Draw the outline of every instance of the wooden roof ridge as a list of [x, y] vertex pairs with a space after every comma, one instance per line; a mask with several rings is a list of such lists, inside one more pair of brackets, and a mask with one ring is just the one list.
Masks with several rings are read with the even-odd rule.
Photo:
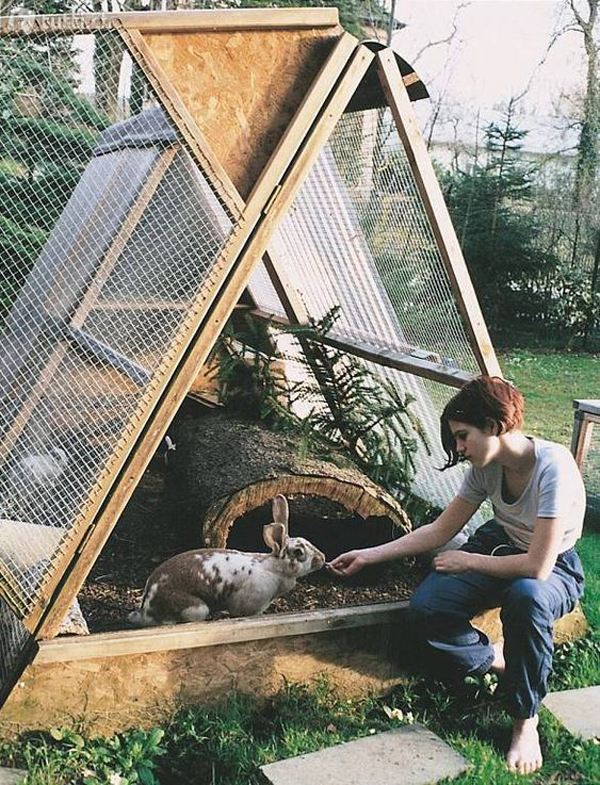
[[83, 32], [101, 29], [122, 28], [153, 32], [191, 32], [205, 30], [214, 32], [230, 30], [265, 30], [339, 27], [339, 14], [337, 8], [255, 8], [251, 9], [212, 9], [140, 12], [97, 13], [89, 14], [21, 15], [0, 16], [0, 34], [30, 34], [56, 32]]

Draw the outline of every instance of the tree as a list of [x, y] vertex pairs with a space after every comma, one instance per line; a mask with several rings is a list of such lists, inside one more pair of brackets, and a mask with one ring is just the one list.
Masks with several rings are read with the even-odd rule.
[[[587, 14], [586, 17], [575, 0], [568, 0], [578, 29], [582, 33], [586, 58], [586, 79], [577, 158], [573, 197], [573, 204], [575, 215], [575, 237], [573, 245], [573, 262], [577, 257], [584, 213], [593, 200], [593, 195], [598, 169], [598, 142], [600, 131], [600, 87], [598, 83], [598, 22], [599, 0], [586, 0]], [[584, 344], [587, 344], [600, 310], [597, 300], [597, 288], [600, 271], [600, 228], [596, 219], [594, 235], [592, 269], [589, 281], [589, 304], [585, 318], [585, 325], [583, 334]]]
[[599, 0], [586, 0], [588, 13], [586, 18], [579, 9], [576, 0], [568, 0], [576, 23], [576, 28], [582, 33], [586, 59], [586, 82], [580, 131], [573, 199], [575, 209], [580, 210], [590, 198], [598, 167], [598, 138], [600, 131], [600, 87], [598, 83], [598, 45], [596, 41], [597, 33]]
[[[0, 38], [0, 255], [11, 286], [0, 293], [0, 307], [7, 309], [18, 287], [37, 258], [48, 235], [78, 182], [91, 154], [97, 135], [110, 121], [77, 91], [78, 75], [73, 58], [73, 36], [60, 36]], [[52, 1], [31, 3], [32, 10], [43, 12], [67, 11], [68, 5]]]
[[532, 207], [532, 172], [520, 160], [517, 153], [526, 134], [512, 123], [512, 101], [506, 111], [504, 125], [490, 124], [485, 132], [488, 162], [476, 165], [469, 171], [460, 171], [456, 174], [447, 173], [444, 178], [445, 195], [480, 302], [490, 328], [501, 329], [520, 319], [527, 321], [543, 318], [545, 309], [544, 278], [557, 262], [550, 249], [541, 250], [542, 227]]

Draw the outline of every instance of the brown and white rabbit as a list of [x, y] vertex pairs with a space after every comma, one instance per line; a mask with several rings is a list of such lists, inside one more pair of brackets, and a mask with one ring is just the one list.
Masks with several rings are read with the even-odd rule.
[[273, 522], [263, 527], [263, 538], [272, 553], [251, 553], [225, 549], [204, 549], [187, 551], [170, 558], [156, 569], [147, 580], [140, 610], [129, 613], [129, 622], [138, 626], [147, 626], [204, 620], [216, 612], [226, 611], [232, 616], [248, 616], [262, 613], [275, 597], [285, 594], [295, 586], [297, 578], [322, 568], [325, 562], [324, 554], [303, 537], [288, 537], [289, 508], [285, 497], [279, 494], [273, 501]]

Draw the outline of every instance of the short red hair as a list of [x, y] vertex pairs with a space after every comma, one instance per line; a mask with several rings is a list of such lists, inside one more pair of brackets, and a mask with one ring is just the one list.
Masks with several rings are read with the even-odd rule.
[[449, 420], [467, 423], [483, 430], [490, 422], [497, 424], [499, 434], [522, 428], [523, 422], [524, 400], [522, 394], [511, 384], [500, 378], [482, 375], [466, 383], [454, 397], [446, 404], [441, 417], [441, 437], [443, 446], [449, 460], [444, 468], [457, 465], [459, 458], [454, 437], [449, 426]]

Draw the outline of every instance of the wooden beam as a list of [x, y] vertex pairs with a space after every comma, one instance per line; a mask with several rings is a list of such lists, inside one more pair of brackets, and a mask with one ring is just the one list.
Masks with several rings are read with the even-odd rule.
[[571, 440], [571, 451], [580, 470], [581, 470], [585, 461], [590, 448], [593, 429], [595, 424], [600, 424], [600, 400], [594, 399], [586, 400], [578, 399], [573, 401], [573, 405], [575, 409], [574, 418], [574, 422]]
[[193, 11], [125, 13], [118, 14], [119, 22], [125, 27], [146, 31], [158, 32], [162, 30], [169, 31], [197, 31], [208, 30], [212, 31], [298, 29], [323, 28], [336, 27], [339, 23], [339, 13], [337, 8], [258, 8], [254, 9], [191, 10]]
[[386, 49], [377, 54], [378, 73], [400, 137], [409, 162], [433, 232], [470, 341], [482, 373], [502, 377], [502, 375], [464, 258], [430, 159], [392, 50]]
[[[333, 335], [329, 335], [322, 339], [323, 343], [382, 366], [387, 367], [454, 387], [459, 388], [474, 377], [459, 369], [455, 369], [437, 362], [410, 355], [381, 348], [355, 340], [348, 339]], [[277, 315], [272, 315], [258, 309], [249, 312], [253, 317], [266, 322], [273, 322], [282, 326], [287, 327], [299, 323]]]
[[600, 399], [577, 399], [573, 401], [573, 405], [576, 410], [592, 417], [600, 418]]
[[580, 418], [576, 416], [572, 433], [571, 450], [578, 467], [581, 471], [584, 465], [591, 443], [592, 433], [594, 425], [592, 421], [584, 416]]
[[[284, 265], [272, 247], [266, 251], [263, 257], [263, 263], [284, 310], [286, 314], [289, 325], [305, 325], [309, 323], [309, 315], [305, 305], [287, 273]], [[251, 311], [252, 315], [257, 316], [264, 313], [257, 307]]]
[[8, 16], [0, 18], [0, 35], [12, 34], [73, 33], [122, 28], [156, 32], [164, 31], [175, 32], [250, 30], [302, 29], [335, 27], [339, 25], [339, 14], [337, 8], [295, 8], [281, 9], [269, 8], [265, 9], [252, 9], [194, 10], [163, 12], [134, 12], [95, 14]]
[[326, 632], [331, 630], [367, 627], [397, 622], [408, 605], [407, 601], [284, 614], [274, 614], [235, 619], [201, 622], [142, 629], [93, 634], [89, 636], [61, 638], [41, 642], [34, 664], [41, 664], [88, 659], [101, 659], [127, 655], [147, 654], [152, 652], [180, 650], [314, 633]]
[[[360, 46], [348, 63], [348, 39], [344, 36], [329, 57], [262, 175], [238, 225], [214, 267], [214, 274], [173, 341], [140, 406], [125, 429], [130, 435], [95, 487], [85, 508], [89, 527], [83, 541], [79, 542], [62, 570], [46, 588], [46, 593], [26, 623], [37, 637], [46, 638], [56, 635], [62, 620], [118, 519], [200, 368], [204, 363], [247, 284], [254, 266], [263, 253], [271, 235], [291, 203], [311, 164], [329, 135], [373, 58], [373, 53]], [[343, 68], [347, 64], [334, 95], [325, 103], [335, 77]], [[345, 63], [338, 53], [340, 46], [346, 55]], [[273, 182], [277, 173], [283, 178], [282, 182]]]

